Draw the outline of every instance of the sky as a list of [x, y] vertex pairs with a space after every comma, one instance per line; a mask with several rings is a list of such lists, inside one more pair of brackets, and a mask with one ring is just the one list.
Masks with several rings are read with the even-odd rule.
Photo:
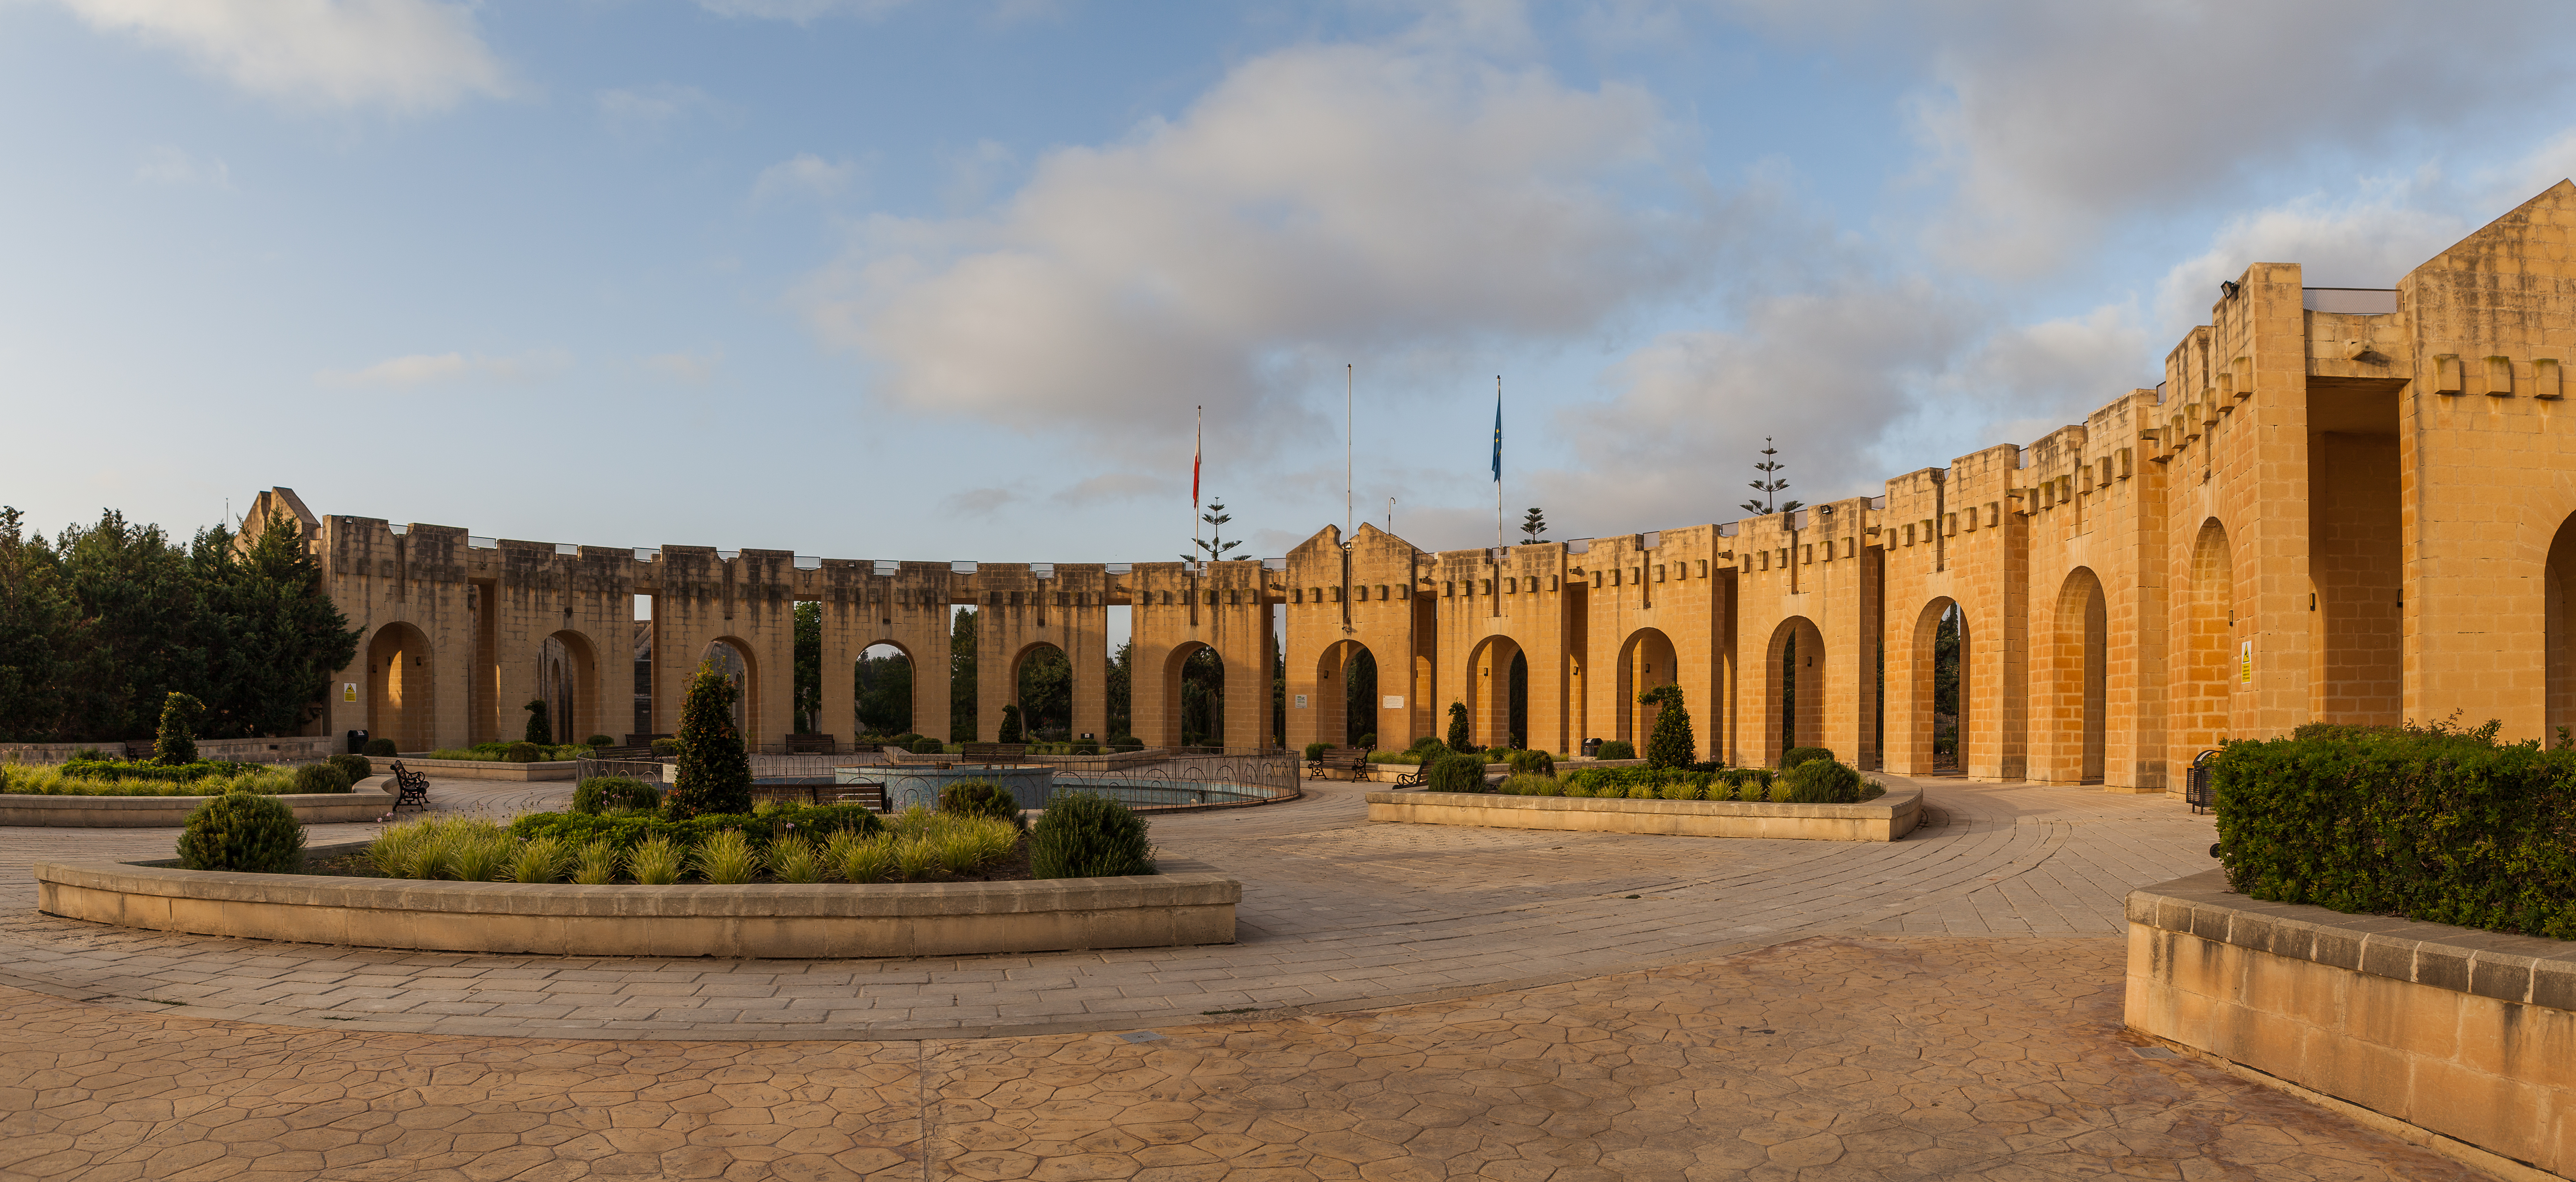
[[283, 484], [318, 511], [465, 527], [476, 535], [599, 545], [759, 547], [841, 558], [1117, 562], [1177, 559], [1189, 548], [1191, 456], [1204, 408], [1204, 492], [1226, 503], [1234, 556], [1273, 557], [1352, 514], [1430, 549], [1495, 540], [1491, 440], [1500, 378], [1506, 524], [1541, 506], [1556, 540], [1735, 520], [1768, 437], [1799, 500], [1825, 501], [1998, 442], [2027, 442], [2160, 375], [2162, 356], [2248, 263], [2302, 262], [2310, 285], [2377, 287], [2576, 169], [2565, 4], [2155, 0], [1667, 0], [1121, 4], [1061, 0], [0, 0], [0, 424], [0, 499], [49, 532], [112, 508], [185, 535]]

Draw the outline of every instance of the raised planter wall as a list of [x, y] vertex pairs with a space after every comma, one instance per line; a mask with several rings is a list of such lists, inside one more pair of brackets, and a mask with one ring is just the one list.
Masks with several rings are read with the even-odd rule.
[[[80, 828], [181, 827], [189, 814], [209, 799], [205, 796], [93, 796], [0, 794], [0, 827], [57, 827]], [[276, 798], [288, 804], [298, 820], [306, 824], [339, 823], [373, 821], [389, 810], [393, 797], [390, 776], [364, 779], [348, 794], [282, 794]]]
[[[195, 746], [201, 759], [255, 763], [311, 762], [342, 751], [342, 740], [329, 737], [287, 737], [247, 739], [195, 739]], [[140, 740], [72, 743], [0, 744], [0, 761], [34, 764], [60, 764], [82, 749], [97, 749], [112, 758], [150, 758], [154, 744], [149, 738]]]
[[452, 779], [478, 779], [522, 782], [571, 780], [576, 778], [578, 761], [558, 761], [523, 763], [467, 760], [446, 760], [406, 755], [370, 757], [375, 761], [400, 760], [407, 769], [437, 778]]
[[2472, 1147], [2471, 1162], [2480, 1151], [2564, 1177], [2576, 1175], [2576, 943], [2261, 901], [2228, 892], [2223, 872], [2215, 870], [2131, 892], [2125, 901], [2129, 930], [2125, 1009], [2128, 1026], [2419, 1131], [2418, 1140], [2448, 1151], [2444, 1138]]
[[1891, 787], [1883, 797], [1862, 804], [1839, 805], [1548, 797], [1406, 791], [1373, 791], [1366, 793], [1371, 821], [1662, 835], [1862, 841], [1893, 841], [1911, 831], [1920, 819], [1921, 790]]
[[35, 865], [40, 910], [56, 916], [155, 930], [339, 945], [462, 952], [596, 956], [713, 956], [775, 958], [905, 957], [1232, 943], [1241, 883], [1215, 874], [983, 883], [891, 884], [599, 886], [442, 882], [211, 872], [107, 862], [48, 862]]

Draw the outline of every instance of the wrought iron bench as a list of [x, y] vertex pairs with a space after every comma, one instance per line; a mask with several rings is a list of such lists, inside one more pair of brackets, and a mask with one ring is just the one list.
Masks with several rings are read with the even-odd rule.
[[1368, 758], [1372, 749], [1360, 747], [1332, 747], [1322, 752], [1307, 764], [1309, 778], [1323, 779], [1336, 772], [1348, 773], [1352, 780], [1365, 778], [1370, 768]]
[[389, 764], [389, 772], [394, 777], [397, 789], [397, 799], [393, 807], [394, 811], [407, 805], [416, 806], [425, 810], [427, 806], [428, 781], [425, 775], [408, 769], [397, 759]]

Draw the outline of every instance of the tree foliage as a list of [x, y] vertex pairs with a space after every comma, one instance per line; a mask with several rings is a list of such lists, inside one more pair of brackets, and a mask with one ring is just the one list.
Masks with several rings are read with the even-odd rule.
[[950, 737], [952, 742], [975, 742], [979, 737], [976, 730], [978, 709], [976, 696], [978, 612], [970, 608], [957, 613], [952, 627], [950, 699]]
[[718, 671], [711, 662], [703, 662], [688, 684], [681, 715], [675, 783], [665, 800], [665, 812], [675, 820], [706, 814], [751, 813], [751, 772], [743, 740], [734, 720], [734, 705], [741, 691], [733, 679]]
[[1647, 766], [1655, 768], [1687, 767], [1695, 762], [1696, 741], [1690, 718], [1684, 705], [1683, 691], [1678, 684], [1668, 684], [1645, 691], [1639, 698], [1641, 704], [1660, 704], [1660, 708], [1645, 751]]
[[53, 542], [26, 528], [20, 511], [0, 506], [0, 741], [110, 741], [151, 734], [170, 692], [183, 692], [205, 703], [196, 734], [209, 739], [294, 733], [313, 717], [332, 675], [354, 659], [360, 635], [329, 600], [320, 569], [294, 519], [272, 516], [246, 544], [224, 525], [201, 530], [185, 548], [173, 543], [159, 526], [133, 524], [111, 509], [93, 525], [68, 527]]
[[913, 731], [913, 667], [909, 657], [898, 651], [895, 655], [876, 657], [863, 655], [856, 663], [856, 723], [860, 734], [895, 735]]
[[825, 729], [820, 720], [821, 664], [821, 603], [814, 601], [799, 601], [793, 607], [793, 634], [792, 705], [794, 730], [798, 733], [835, 733]]

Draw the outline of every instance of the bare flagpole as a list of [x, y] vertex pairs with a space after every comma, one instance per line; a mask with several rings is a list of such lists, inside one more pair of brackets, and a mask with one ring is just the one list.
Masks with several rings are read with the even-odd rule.
[[1201, 404], [1197, 409], [1197, 422], [1194, 446], [1192, 484], [1193, 549], [1192, 557], [1195, 562], [1203, 546], [1200, 540], [1201, 525], [1199, 509], [1200, 475], [1203, 454], [1204, 408]]
[[1497, 375], [1497, 407], [1495, 427], [1493, 466], [1497, 512], [1497, 553], [1504, 548], [1504, 524], [1501, 479], [1502, 421], [1502, 377]]
[[1349, 532], [1355, 530], [1355, 502], [1353, 490], [1353, 463], [1352, 459], [1355, 435], [1355, 371], [1351, 363], [1346, 363], [1346, 533], [1344, 544], [1349, 545]]

